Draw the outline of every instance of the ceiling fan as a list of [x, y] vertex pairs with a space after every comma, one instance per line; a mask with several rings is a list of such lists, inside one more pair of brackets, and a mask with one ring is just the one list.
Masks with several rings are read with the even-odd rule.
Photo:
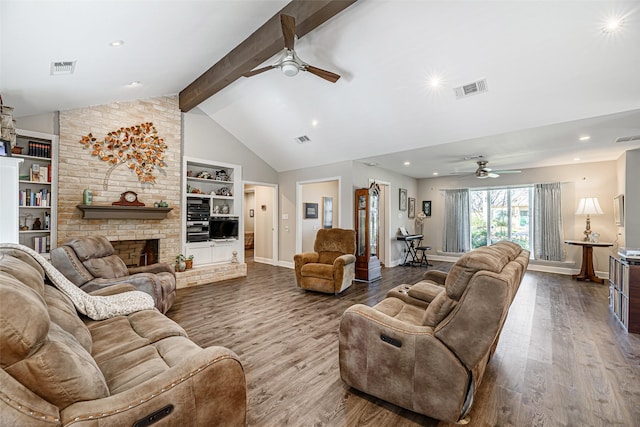
[[339, 75], [313, 66], [306, 63], [300, 59], [294, 50], [295, 36], [295, 21], [294, 17], [282, 14], [281, 16], [281, 23], [284, 42], [284, 51], [282, 56], [275, 64], [257, 69], [243, 74], [244, 77], [250, 77], [275, 68], [279, 68], [286, 76], [291, 77], [297, 75], [299, 71], [306, 71], [317, 76], [334, 83], [341, 77]]
[[516, 173], [520, 173], [520, 170], [507, 170], [493, 171], [492, 169], [487, 167], [488, 161], [482, 160], [477, 161], [478, 168], [475, 172], [476, 177], [481, 179], [490, 178], [498, 178], [501, 174]]

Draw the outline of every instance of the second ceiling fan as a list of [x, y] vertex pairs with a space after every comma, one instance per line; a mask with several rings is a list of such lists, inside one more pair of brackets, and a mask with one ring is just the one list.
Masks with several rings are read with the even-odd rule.
[[275, 68], [279, 68], [285, 75], [290, 77], [294, 76], [300, 71], [306, 71], [333, 83], [335, 83], [340, 77], [339, 75], [313, 66], [306, 63], [299, 58], [294, 50], [295, 38], [295, 21], [294, 17], [282, 14], [281, 16], [281, 23], [284, 42], [284, 51], [282, 56], [275, 64], [250, 71], [242, 75], [245, 77], [250, 77]]

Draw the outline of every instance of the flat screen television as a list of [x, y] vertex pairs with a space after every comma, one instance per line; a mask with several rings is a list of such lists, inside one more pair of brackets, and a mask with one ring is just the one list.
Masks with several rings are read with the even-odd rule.
[[222, 218], [212, 217], [209, 221], [209, 238], [214, 239], [238, 238], [238, 227], [239, 223], [237, 218]]

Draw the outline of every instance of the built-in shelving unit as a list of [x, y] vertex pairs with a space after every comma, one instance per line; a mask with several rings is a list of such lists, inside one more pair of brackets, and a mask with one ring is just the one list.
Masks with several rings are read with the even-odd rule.
[[18, 197], [19, 211], [19, 243], [32, 248], [45, 255], [56, 246], [57, 216], [57, 192], [58, 136], [54, 135], [17, 129], [16, 147], [21, 147], [21, 153], [14, 153], [13, 157], [24, 159], [19, 168], [19, 193]]
[[609, 305], [614, 314], [622, 324], [629, 332], [636, 333], [640, 333], [640, 264], [635, 262], [613, 256], [610, 256], [609, 265]]
[[[184, 255], [194, 255], [194, 266], [227, 263], [232, 262], [234, 250], [239, 263], [244, 263], [243, 239], [238, 238], [243, 235], [243, 218], [241, 209], [242, 201], [241, 166], [236, 165], [193, 158], [185, 157], [183, 167], [185, 173], [182, 212]], [[217, 238], [209, 235], [210, 218], [236, 220], [238, 224], [236, 235]], [[207, 212], [205, 220], [202, 212]]]

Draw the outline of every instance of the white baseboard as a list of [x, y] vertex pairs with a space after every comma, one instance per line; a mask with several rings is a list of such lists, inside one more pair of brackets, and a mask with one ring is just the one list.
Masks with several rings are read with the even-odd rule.
[[284, 261], [280, 260], [278, 263], [278, 266], [284, 267], [292, 269], [295, 269], [295, 265], [294, 262], [288, 261]]
[[277, 266], [278, 264], [278, 262], [272, 259], [260, 257], [255, 257], [254, 255], [254, 262]]

